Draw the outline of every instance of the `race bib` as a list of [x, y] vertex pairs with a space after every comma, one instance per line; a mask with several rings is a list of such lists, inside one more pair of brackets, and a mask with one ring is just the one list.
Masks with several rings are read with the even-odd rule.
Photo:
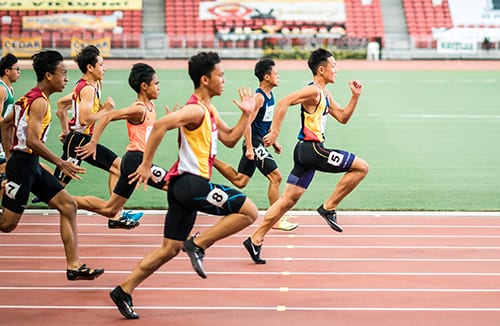
[[329, 152], [328, 163], [332, 165], [337, 167], [341, 165], [341, 164], [344, 159], [344, 155], [340, 153], [333, 151]]
[[225, 203], [226, 203], [229, 195], [222, 190], [218, 188], [214, 188], [214, 189], [210, 191], [206, 198], [207, 202], [217, 207], [222, 208]]
[[155, 183], [160, 183], [165, 177], [167, 173], [167, 170], [155, 165], [152, 165], [151, 170], [152, 176], [153, 174], [153, 179]]

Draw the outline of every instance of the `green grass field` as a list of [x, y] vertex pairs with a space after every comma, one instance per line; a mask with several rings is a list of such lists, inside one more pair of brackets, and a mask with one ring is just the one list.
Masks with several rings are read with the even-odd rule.
[[[340, 71], [335, 85], [329, 87], [337, 101], [342, 105], [346, 104], [350, 95], [346, 80], [357, 79], [363, 83], [363, 94], [355, 114], [347, 125], [341, 125], [331, 118], [327, 126], [326, 147], [348, 149], [366, 160], [370, 166], [370, 173], [357, 189], [344, 200], [339, 208], [345, 210], [500, 210], [500, 153], [498, 149], [500, 113], [498, 72], [448, 71]], [[161, 97], [156, 103], [158, 115], [163, 116], [165, 104], [184, 103], [191, 94], [192, 86], [185, 70], [159, 70]], [[236, 88], [241, 85], [256, 87], [257, 82], [251, 71], [226, 71], [226, 86], [224, 95], [213, 100], [223, 119], [232, 127], [240, 112], [231, 102], [237, 95]], [[278, 141], [283, 145], [283, 154], [275, 155], [285, 180], [292, 166], [292, 153], [298, 129], [298, 107], [290, 107]], [[128, 105], [134, 100], [134, 93], [127, 84], [128, 70], [108, 70], [105, 75], [103, 96], [113, 96], [118, 108]], [[108, 199], [107, 174], [84, 163], [87, 171], [82, 180], [71, 182], [67, 189], [74, 195], [92, 194]], [[295, 209], [315, 209], [332, 191], [340, 176], [317, 173], [312, 184]], [[126, 206], [131, 207], [166, 209], [166, 194], [149, 187], [146, 192], [137, 190]], [[308, 71], [280, 71], [281, 82], [275, 93], [277, 99], [289, 92], [304, 86], [312, 78]], [[111, 123], [101, 142], [122, 156], [127, 140], [127, 133], [124, 121]], [[169, 168], [177, 156], [176, 130], [167, 134], [154, 160], [156, 164]], [[257, 172], [245, 191], [260, 209], [267, 209], [267, 179]], [[23, 70], [21, 78], [14, 86], [17, 98], [34, 85], [34, 74], [28, 70]], [[220, 144], [218, 158], [237, 166], [241, 153], [241, 145], [229, 150]], [[61, 145], [57, 140], [60, 128], [55, 114], [47, 145], [56, 153], [61, 153]], [[55, 101], [70, 90], [81, 74], [77, 71], [70, 71], [70, 81], [64, 93], [51, 96], [55, 113]], [[215, 170], [214, 182], [227, 183]]]

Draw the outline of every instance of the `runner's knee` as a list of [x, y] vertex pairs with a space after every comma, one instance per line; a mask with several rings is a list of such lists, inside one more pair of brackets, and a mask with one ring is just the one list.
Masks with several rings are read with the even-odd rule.
[[248, 225], [252, 224], [258, 217], [258, 210], [255, 204], [247, 197], [244, 203], [241, 208], [240, 207], [239, 213], [243, 215], [246, 220], [247, 224]]

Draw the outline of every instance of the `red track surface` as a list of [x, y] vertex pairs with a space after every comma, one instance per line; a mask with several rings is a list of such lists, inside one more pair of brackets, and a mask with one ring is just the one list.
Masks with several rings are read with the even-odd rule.
[[[500, 216], [464, 214], [414, 215], [397, 216], [392, 213], [340, 213], [340, 220], [346, 230], [341, 234], [331, 231], [319, 216], [299, 214], [293, 219], [302, 225], [293, 232], [271, 231], [267, 236], [262, 254], [269, 262], [265, 265], [254, 265], [240, 243], [255, 229], [255, 225], [216, 244], [206, 252], [205, 265], [208, 277], [205, 281], [193, 273], [188, 257], [182, 253], [147, 280], [134, 293], [134, 303], [141, 319], [134, 321], [124, 320], [108, 296], [108, 292], [121, 281], [145, 254], [160, 244], [162, 237], [163, 215], [146, 214], [139, 228], [129, 231], [107, 229], [105, 218], [94, 215], [79, 215], [80, 253], [83, 261], [92, 266], [106, 268], [106, 273], [96, 281], [66, 282], [64, 254], [59, 236], [58, 215], [26, 214], [13, 234], [0, 234], [0, 313], [2, 325], [182, 325], [284, 325], [288, 326], [343, 325], [441, 325], [500, 325]], [[201, 214], [193, 231], [204, 231], [216, 218]]]

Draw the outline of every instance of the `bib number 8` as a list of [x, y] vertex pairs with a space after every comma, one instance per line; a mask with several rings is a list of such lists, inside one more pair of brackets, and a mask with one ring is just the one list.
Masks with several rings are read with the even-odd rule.
[[225, 203], [227, 202], [228, 198], [228, 194], [226, 193], [222, 190], [218, 188], [214, 188], [214, 189], [210, 191], [206, 198], [207, 202], [217, 207], [222, 208]]

